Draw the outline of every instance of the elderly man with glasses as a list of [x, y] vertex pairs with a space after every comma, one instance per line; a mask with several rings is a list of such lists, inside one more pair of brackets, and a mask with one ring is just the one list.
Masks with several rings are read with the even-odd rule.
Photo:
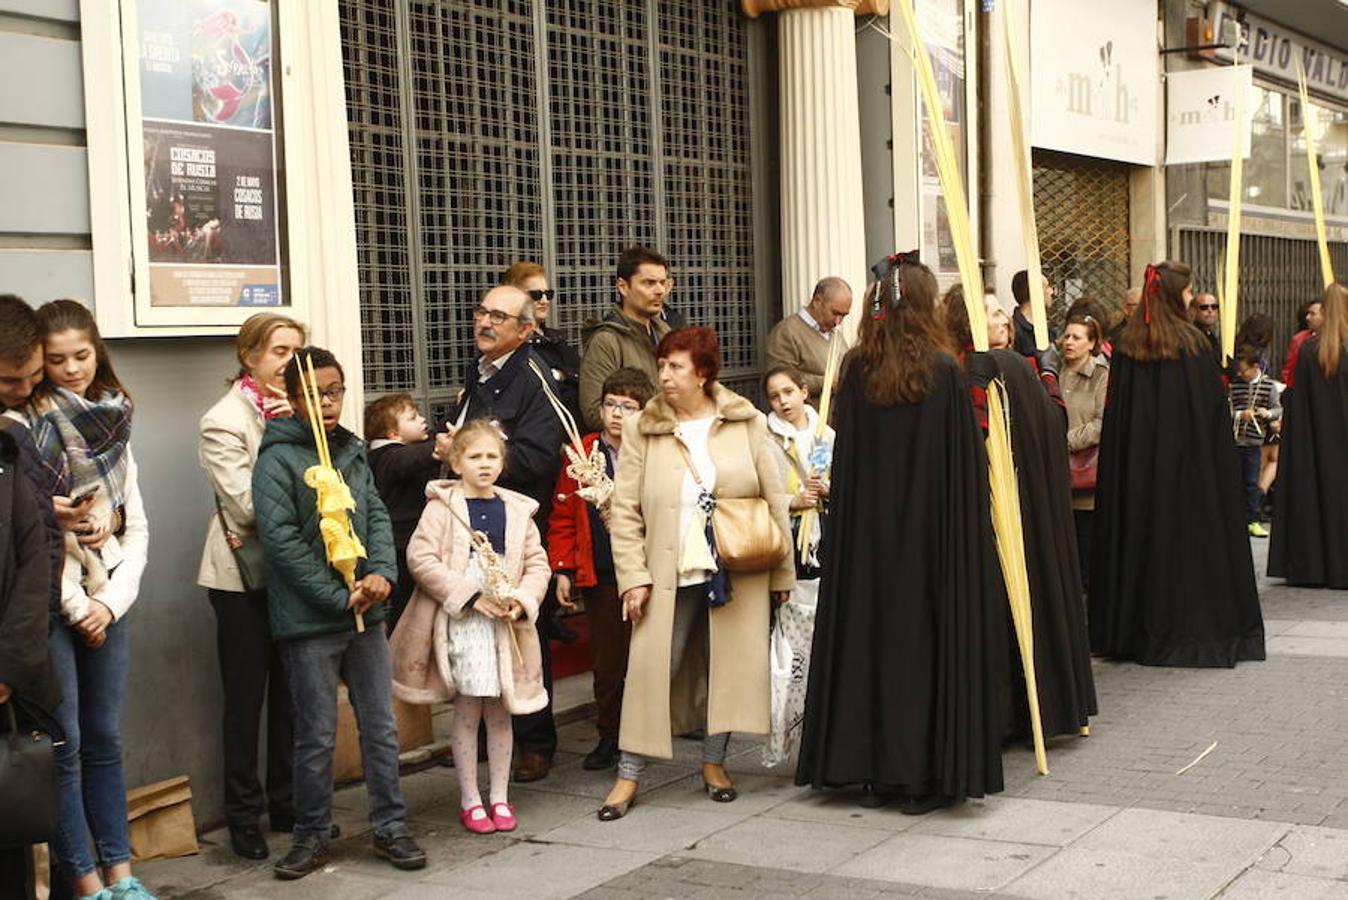
[[[474, 334], [478, 355], [464, 371], [464, 387], [456, 407], [436, 439], [438, 456], [447, 458], [448, 443], [456, 429], [472, 419], [488, 419], [500, 430], [506, 441], [505, 467], [498, 486], [529, 496], [540, 505], [534, 519], [545, 539], [553, 489], [560, 467], [564, 432], [537, 373], [541, 373], [555, 393], [559, 390], [547, 363], [529, 343], [537, 322], [534, 300], [523, 289], [509, 284], [488, 289], [473, 313]], [[553, 714], [550, 642], [545, 632], [550, 616], [545, 608], [538, 618], [544, 682], [550, 704], [540, 712], [515, 717], [514, 729], [518, 752], [515, 761], [516, 781], [533, 781], [547, 776], [558, 742]]]

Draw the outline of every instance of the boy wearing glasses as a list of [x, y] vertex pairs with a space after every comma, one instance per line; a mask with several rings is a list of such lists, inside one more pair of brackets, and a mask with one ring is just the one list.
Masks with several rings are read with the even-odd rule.
[[[398, 743], [392, 698], [392, 669], [384, 621], [387, 598], [398, 575], [389, 516], [376, 490], [362, 440], [339, 424], [345, 391], [343, 369], [331, 353], [318, 347], [300, 349], [284, 369], [285, 390], [296, 414], [270, 420], [264, 433], [252, 480], [256, 525], [266, 564], [271, 635], [280, 650], [289, 687], [294, 731], [294, 842], [290, 851], [272, 868], [277, 879], [298, 879], [326, 865], [332, 820], [333, 756], [336, 741], [338, 679], [346, 682], [358, 725], [374, 851], [398, 869], [424, 868], [427, 858], [411, 837], [399, 784]], [[348, 519], [367, 556], [358, 563], [352, 588], [328, 561], [314, 490], [305, 474], [319, 463], [309, 407], [301, 390], [300, 367], [312, 364], [321, 408], [311, 412], [325, 431], [333, 465], [340, 473], [356, 504]], [[365, 630], [358, 631], [354, 612], [363, 615]]]
[[[608, 506], [597, 509], [577, 495], [578, 485], [563, 469], [557, 480], [555, 494], [558, 499], [551, 512], [548, 531], [549, 559], [556, 576], [556, 591], [560, 604], [573, 610], [576, 591], [583, 588], [589, 627], [599, 739], [595, 748], [583, 759], [584, 770], [613, 769], [619, 757], [618, 735], [631, 626], [623, 620], [608, 529]], [[624, 423], [640, 412], [655, 391], [648, 376], [639, 369], [624, 367], [613, 371], [603, 383], [600, 410], [602, 429], [582, 438], [587, 454], [598, 441], [604, 453], [608, 475], [615, 478]]]

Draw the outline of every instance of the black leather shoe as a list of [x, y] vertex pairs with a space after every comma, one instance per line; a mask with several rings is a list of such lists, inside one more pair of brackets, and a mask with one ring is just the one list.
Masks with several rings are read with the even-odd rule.
[[936, 794], [927, 794], [925, 795], [913, 795], [900, 797], [897, 804], [900, 812], [905, 815], [921, 815], [939, 808], [951, 805], [951, 798]]
[[865, 783], [862, 788], [862, 796], [859, 805], [864, 808], [872, 809], [881, 808], [888, 804], [892, 796], [872, 783]]
[[619, 757], [619, 750], [616, 738], [610, 737], [601, 737], [593, 750], [585, 756], [582, 762], [582, 769], [589, 771], [595, 771], [611, 769], [617, 765]]
[[301, 878], [323, 867], [328, 861], [328, 847], [325, 841], [310, 837], [296, 840], [287, 854], [272, 867], [276, 878], [284, 880], [293, 880]]
[[377, 855], [387, 860], [396, 868], [402, 870], [414, 870], [424, 868], [427, 863], [426, 854], [416, 843], [410, 835], [405, 834], [384, 838], [376, 834], [374, 838], [374, 850]]
[[725, 787], [719, 787], [704, 781], [704, 787], [708, 795], [714, 802], [723, 803], [733, 802], [738, 796], [736, 788], [733, 785]]
[[269, 856], [269, 848], [257, 824], [253, 823], [231, 825], [229, 829], [231, 844], [234, 853], [241, 858], [252, 860], [263, 860]]

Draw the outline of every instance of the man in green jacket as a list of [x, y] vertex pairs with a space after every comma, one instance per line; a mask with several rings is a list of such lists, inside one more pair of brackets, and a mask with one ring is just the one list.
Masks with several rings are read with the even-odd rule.
[[[398, 743], [391, 691], [391, 660], [384, 626], [385, 602], [398, 575], [390, 519], [376, 489], [362, 439], [338, 424], [345, 392], [343, 369], [329, 351], [312, 347], [299, 350], [285, 369], [285, 384], [295, 417], [271, 419], [264, 433], [252, 482], [257, 531], [265, 555], [271, 632], [280, 649], [289, 686], [294, 720], [294, 845], [273, 869], [279, 879], [301, 878], [326, 864], [331, 825], [332, 759], [336, 741], [338, 679], [345, 681], [358, 722], [375, 852], [400, 869], [424, 868], [427, 857], [411, 838], [398, 779]], [[368, 557], [359, 562], [355, 584], [349, 589], [342, 576], [328, 563], [314, 489], [306, 483], [305, 473], [319, 462], [307, 405], [300, 384], [300, 365], [313, 366], [332, 465], [340, 472], [356, 503], [349, 520]], [[365, 630], [358, 633], [354, 613], [363, 614]]]
[[602, 431], [600, 408], [603, 397], [602, 388], [608, 377], [619, 368], [630, 367], [644, 372], [654, 385], [658, 383], [655, 349], [661, 338], [672, 329], [662, 314], [665, 310], [665, 301], [672, 288], [668, 262], [661, 254], [647, 247], [634, 247], [623, 251], [618, 262], [616, 284], [621, 303], [602, 320], [588, 324], [582, 331], [583, 350], [580, 372], [580, 401], [588, 431]]

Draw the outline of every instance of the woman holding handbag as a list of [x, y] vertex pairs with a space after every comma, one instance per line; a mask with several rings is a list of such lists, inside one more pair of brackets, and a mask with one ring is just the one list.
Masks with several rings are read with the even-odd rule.
[[[261, 547], [256, 537], [251, 489], [252, 473], [267, 420], [293, 414], [282, 382], [285, 366], [306, 340], [305, 326], [284, 315], [264, 311], [247, 318], [236, 339], [236, 354], [241, 366], [224, 396], [200, 419], [199, 460], [214, 493], [214, 511], [209, 522], [197, 583], [206, 588], [217, 619], [217, 650], [224, 692], [223, 735], [226, 811], [234, 853], [246, 859], [265, 859], [269, 852], [258, 823], [263, 813], [268, 811], [271, 831], [288, 832], [293, 827], [292, 782], [292, 734], [287, 687], [270, 634], [267, 597], [263, 581]], [[268, 733], [266, 794], [257, 774], [259, 732], [264, 703], [267, 710]]]
[[[723, 765], [731, 731], [767, 734], [770, 728], [769, 635], [770, 604], [786, 602], [794, 585], [787, 503], [763, 415], [747, 400], [717, 383], [721, 355], [714, 330], [700, 326], [667, 333], [656, 350], [660, 393], [625, 424], [610, 523], [613, 553], [624, 618], [633, 624], [619, 741], [621, 752], [617, 781], [597, 813], [601, 822], [622, 818], [634, 802], [647, 757], [672, 758], [671, 706], [685, 705], [675, 698], [700, 696], [699, 683], [704, 681], [707, 708], [702, 773], [707, 794], [716, 802], [732, 802], [738, 795]], [[710, 661], [700, 658], [703, 646], [710, 646]]]
[[1072, 506], [1078, 546], [1083, 592], [1088, 588], [1091, 547], [1091, 525], [1094, 508], [1098, 453], [1109, 379], [1109, 366], [1099, 355], [1102, 342], [1102, 325], [1090, 315], [1078, 314], [1069, 317], [1060, 340], [1063, 365], [1061, 388], [1068, 415], [1067, 428], [1068, 447], [1071, 454]]

